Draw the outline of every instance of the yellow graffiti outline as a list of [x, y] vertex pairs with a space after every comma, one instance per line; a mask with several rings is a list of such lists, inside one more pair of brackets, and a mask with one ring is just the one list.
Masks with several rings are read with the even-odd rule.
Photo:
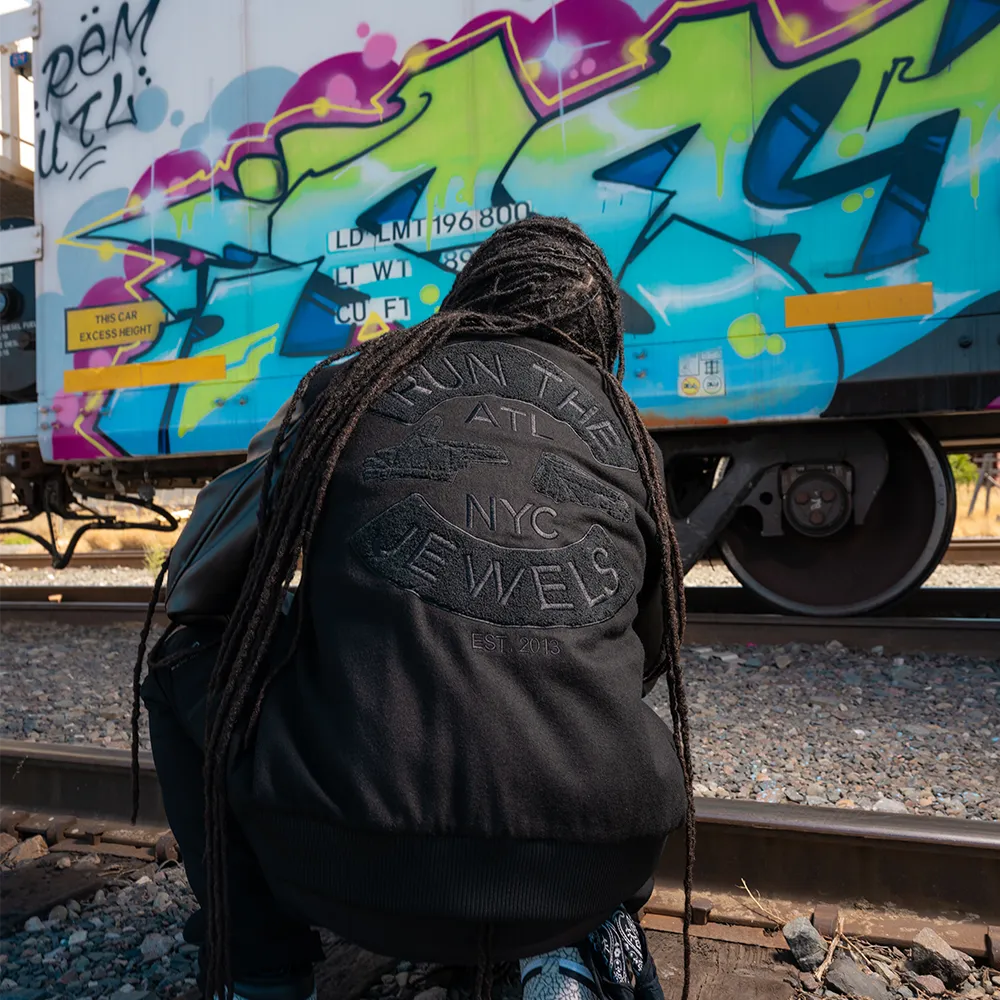
[[86, 414], [81, 414], [74, 420], [73, 427], [74, 431], [82, 437], [102, 454], [108, 457], [115, 457], [112, 452], [105, 447], [101, 442], [94, 438], [83, 430], [82, 424]]
[[[82, 425], [85, 417], [103, 401], [103, 392], [89, 393], [83, 409], [73, 421], [73, 430], [104, 455], [112, 458], [116, 456], [99, 441], [84, 431]], [[116, 356], [112, 363], [116, 362], [118, 356], [116, 352]]]
[[[551, 96], [544, 93], [530, 77], [515, 38], [512, 17], [507, 15], [431, 49], [406, 58], [395, 74], [371, 99], [371, 109], [332, 104], [324, 96], [307, 104], [288, 109], [269, 119], [260, 136], [245, 136], [231, 143], [223, 159], [217, 160], [209, 172], [200, 169], [190, 177], [167, 188], [162, 194], [169, 196], [199, 181], [210, 181], [217, 172], [230, 170], [235, 152], [243, 146], [267, 142], [276, 127], [289, 118], [310, 111], [322, 118], [331, 111], [364, 117], [377, 116], [381, 120], [386, 112], [381, 100], [409, 75], [417, 76], [430, 60], [481, 36], [502, 29], [522, 79], [545, 107], [552, 107], [579, 92], [632, 70], [644, 68], [648, 60], [648, 45], [678, 12], [716, 5], [721, 0], [677, 0], [648, 30], [629, 46], [630, 51], [642, 53], [617, 67], [568, 87]], [[896, 0], [877, 0], [872, 6], [863, 8], [840, 23], [822, 32], [802, 38], [795, 37], [776, 0], [768, 0], [768, 5], [792, 47], [801, 48], [834, 34], [856, 22], [870, 19], [872, 14]], [[113, 253], [149, 261], [148, 266], [137, 276], [125, 282], [126, 291], [137, 300], [143, 299], [135, 287], [166, 263], [165, 259], [129, 248], [124, 249], [113, 247]], [[141, 203], [129, 205], [56, 240], [58, 245], [94, 250], [98, 247], [76, 241], [84, 232], [115, 221], [131, 211], [139, 211]]]
[[[84, 431], [82, 425], [85, 417], [103, 401], [104, 391], [96, 391], [88, 394], [86, 402], [82, 412], [78, 414], [73, 423], [73, 430], [104, 455], [112, 458], [117, 457], [99, 441]], [[118, 345], [110, 365], [115, 366], [124, 352], [135, 344]], [[93, 249], [90, 245], [83, 244], [77, 244], [88, 249]]]

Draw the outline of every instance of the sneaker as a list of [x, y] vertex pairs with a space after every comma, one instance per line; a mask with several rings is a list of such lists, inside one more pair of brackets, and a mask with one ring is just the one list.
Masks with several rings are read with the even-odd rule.
[[289, 977], [258, 979], [251, 981], [235, 981], [232, 1000], [318, 1000], [313, 976], [309, 975], [296, 978]]
[[592, 972], [585, 962], [580, 950], [572, 946], [553, 950], [543, 955], [521, 960], [520, 965], [523, 1000], [600, 1000], [599, 988]]
[[585, 953], [584, 960], [593, 971], [598, 983], [602, 1000], [665, 1000], [643, 930], [633, 915], [622, 905], [601, 926], [591, 933], [582, 948]]
[[[262, 977], [251, 980], [237, 980], [234, 984], [234, 991], [229, 1000], [318, 1000], [313, 975], [309, 973], [298, 976]], [[180, 1000], [203, 1000], [204, 995], [200, 987], [181, 996]]]

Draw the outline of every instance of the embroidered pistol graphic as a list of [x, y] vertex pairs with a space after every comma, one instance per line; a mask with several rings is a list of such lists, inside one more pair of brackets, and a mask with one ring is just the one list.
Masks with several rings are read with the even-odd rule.
[[364, 480], [418, 479], [451, 482], [459, 471], [468, 469], [473, 463], [497, 465], [508, 465], [508, 457], [502, 449], [496, 446], [444, 440], [437, 437], [443, 422], [439, 416], [424, 424], [398, 445], [379, 450], [365, 460], [363, 470]]
[[607, 484], [600, 481], [571, 462], [549, 452], [543, 452], [537, 464], [532, 480], [532, 486], [539, 492], [559, 502], [571, 501], [586, 507], [603, 510], [618, 521], [627, 522], [631, 515], [631, 510], [625, 495]]

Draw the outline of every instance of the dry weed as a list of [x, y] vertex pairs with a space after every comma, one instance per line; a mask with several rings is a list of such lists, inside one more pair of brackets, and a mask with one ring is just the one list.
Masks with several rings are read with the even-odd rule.
[[970, 484], [963, 484], [956, 487], [956, 499], [957, 505], [956, 520], [953, 537], [960, 538], [985, 537], [1000, 537], [1000, 490], [994, 488], [991, 493], [989, 514], [985, 508], [985, 490], [981, 488], [974, 511], [969, 516], [968, 511], [974, 487]]

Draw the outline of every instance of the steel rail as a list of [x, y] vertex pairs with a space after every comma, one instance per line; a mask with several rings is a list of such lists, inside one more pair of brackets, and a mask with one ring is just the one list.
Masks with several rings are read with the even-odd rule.
[[[1000, 565], [1000, 538], [980, 538], [963, 538], [953, 539], [943, 558], [942, 563], [964, 565]], [[79, 552], [74, 555], [70, 568], [145, 568], [148, 563], [148, 554], [142, 550], [124, 550], [118, 550]], [[7, 551], [0, 554], [0, 564], [15, 569], [42, 569], [51, 568], [51, 558], [45, 552], [33, 552]]]
[[[982, 588], [923, 587], [891, 607], [894, 617], [1000, 618], [1000, 588]], [[57, 580], [39, 585], [9, 585], [0, 583], [0, 602], [12, 605], [43, 603], [50, 607], [57, 605], [114, 603], [146, 606], [151, 593], [150, 587], [137, 585], [61, 585]], [[713, 614], [771, 614], [769, 606], [755, 594], [741, 586], [687, 586], [686, 591], [687, 605], [689, 612]], [[871, 615], [858, 618], [874, 618], [879, 616]]]
[[[117, 550], [78, 552], [74, 554], [69, 568], [146, 568], [149, 557], [144, 550]], [[51, 558], [46, 552], [15, 552], [7, 551], [0, 554], [0, 564], [13, 569], [53, 569]]]
[[[1000, 649], [1000, 589], [923, 588], [895, 607], [891, 616], [863, 616], [848, 618], [805, 617], [770, 613], [756, 597], [739, 587], [695, 587], [687, 589], [688, 611], [686, 641], [690, 644], [781, 644], [789, 642], [825, 643], [835, 639], [851, 647], [869, 648], [878, 645], [891, 652], [955, 652], [971, 655], [992, 656]], [[0, 587], [0, 617], [6, 620], [92, 625], [142, 622], [145, 618], [150, 592], [146, 587]], [[161, 605], [155, 619], [160, 624], [167, 622]]]
[[835, 640], [851, 648], [882, 647], [886, 653], [958, 653], [974, 656], [995, 656], [1000, 646], [1000, 619], [936, 617], [891, 617], [825, 618], [768, 614], [713, 614], [688, 613], [685, 640], [688, 644], [739, 645], [780, 645], [788, 643], [823, 644]]
[[971, 565], [995, 565], [1000, 564], [1000, 537], [964, 538], [953, 539], [945, 553], [942, 562], [948, 564]]
[[[57, 813], [82, 818], [99, 817], [117, 822], [128, 822], [131, 812], [131, 755], [129, 751], [68, 744], [47, 744], [0, 738], [0, 785], [3, 789], [3, 808]], [[166, 824], [166, 818], [152, 756], [149, 752], [140, 751], [140, 810], [137, 822], [142, 825]]]
[[[1000, 934], [1000, 823], [704, 798], [697, 798], [696, 924], [717, 926], [701, 933], [749, 943], [774, 943], [766, 934], [774, 914], [813, 913], [815, 921], [835, 925], [842, 908], [855, 933], [892, 943], [909, 941], [930, 920], [955, 945], [976, 956], [994, 957]], [[5, 795], [0, 821], [5, 831], [21, 837], [41, 832], [60, 850], [169, 853], [173, 844], [164, 833], [165, 817], [151, 755], [141, 754], [140, 825], [131, 837], [126, 827], [131, 807], [130, 755], [124, 751], [0, 739], [0, 777]], [[684, 867], [684, 837], [681, 831], [669, 838], [656, 872], [656, 888], [647, 908], [647, 925], [664, 930], [673, 929], [681, 910], [681, 884]], [[761, 911], [737, 890], [743, 880], [765, 896], [767, 912]]]

